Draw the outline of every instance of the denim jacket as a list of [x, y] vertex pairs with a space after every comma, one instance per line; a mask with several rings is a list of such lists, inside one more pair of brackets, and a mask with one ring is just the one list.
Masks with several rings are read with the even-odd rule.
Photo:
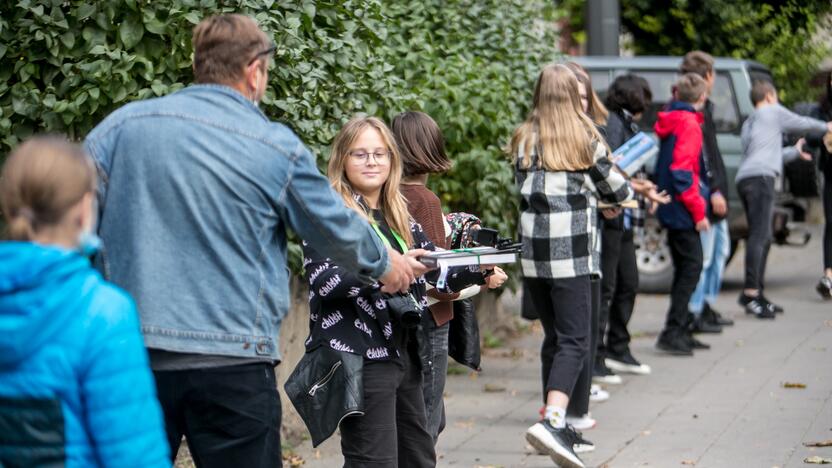
[[151, 348], [180, 352], [256, 358], [280, 359], [278, 337], [280, 325], [290, 305], [286, 228], [291, 230], [368, 281], [380, 278], [390, 266], [386, 250], [366, 221], [346, 207], [316, 167], [314, 158], [292, 131], [280, 124], [269, 121], [257, 106], [229, 87], [218, 85], [193, 85], [169, 96], [131, 103], [112, 113], [89, 134], [84, 144], [99, 168], [99, 233], [106, 248], [95, 261], [107, 278], [127, 290], [137, 301], [146, 345]]

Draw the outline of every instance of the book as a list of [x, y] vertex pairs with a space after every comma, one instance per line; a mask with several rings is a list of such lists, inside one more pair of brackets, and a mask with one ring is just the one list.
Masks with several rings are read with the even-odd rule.
[[419, 261], [430, 268], [444, 267], [479, 265], [492, 265], [510, 263], [514, 263], [517, 259], [517, 251], [513, 249], [505, 250], [501, 250], [491, 247], [476, 247], [465, 249], [434, 251], [419, 257]]
[[613, 151], [613, 160], [618, 167], [629, 176], [632, 176], [642, 168], [646, 162], [655, 156], [658, 152], [658, 146], [655, 140], [643, 132], [639, 132], [634, 136], [618, 148]]
[[623, 208], [639, 208], [638, 201], [633, 199], [628, 200], [618, 203], [610, 203], [599, 201], [597, 205], [598, 209]]

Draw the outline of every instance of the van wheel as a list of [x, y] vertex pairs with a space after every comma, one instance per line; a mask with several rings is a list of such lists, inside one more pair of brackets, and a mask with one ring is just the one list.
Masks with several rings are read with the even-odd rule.
[[667, 236], [666, 232], [655, 218], [649, 216], [645, 221], [643, 234], [634, 239], [636, 250], [636, 258], [639, 274], [639, 291], [646, 293], [668, 293], [671, 287], [673, 274], [673, 267], [671, 254], [667, 242]]

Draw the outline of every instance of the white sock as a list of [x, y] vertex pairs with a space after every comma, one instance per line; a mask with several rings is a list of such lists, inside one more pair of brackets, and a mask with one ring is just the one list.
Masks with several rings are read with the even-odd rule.
[[544, 418], [549, 421], [552, 426], [559, 429], [564, 428], [566, 423], [565, 418], [566, 411], [565, 408], [551, 405], [547, 405], [545, 409], [545, 413]]

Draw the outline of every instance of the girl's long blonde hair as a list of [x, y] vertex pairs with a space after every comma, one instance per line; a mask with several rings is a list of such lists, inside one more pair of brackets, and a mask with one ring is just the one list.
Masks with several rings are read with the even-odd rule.
[[373, 222], [372, 217], [365, 207], [356, 200], [357, 193], [353, 188], [346, 175], [345, 167], [349, 160], [349, 154], [352, 145], [362, 132], [368, 129], [374, 129], [379, 133], [389, 153], [390, 173], [382, 187], [379, 204], [385, 220], [389, 227], [395, 231], [409, 246], [413, 246], [413, 239], [410, 228], [410, 219], [405, 198], [399, 191], [402, 175], [402, 161], [392, 133], [383, 121], [375, 117], [367, 116], [358, 116], [347, 122], [335, 137], [332, 147], [327, 174], [332, 186], [342, 197], [346, 205], [365, 217], [369, 222]]
[[576, 76], [579, 82], [584, 85], [587, 94], [588, 106], [587, 113], [592, 121], [598, 126], [605, 126], [609, 115], [609, 111], [601, 101], [597, 94], [593, 89], [590, 75], [581, 65], [575, 62], [566, 62], [565, 64]]
[[510, 153], [522, 168], [528, 168], [532, 162], [532, 153], [537, 152], [540, 166], [547, 171], [578, 171], [587, 169], [594, 164], [594, 144], [601, 144], [603, 139], [590, 118], [583, 112], [578, 87], [578, 82], [575, 75], [567, 66], [559, 64], [545, 65], [540, 74], [535, 88], [532, 111], [526, 121], [515, 130], [510, 145]]

